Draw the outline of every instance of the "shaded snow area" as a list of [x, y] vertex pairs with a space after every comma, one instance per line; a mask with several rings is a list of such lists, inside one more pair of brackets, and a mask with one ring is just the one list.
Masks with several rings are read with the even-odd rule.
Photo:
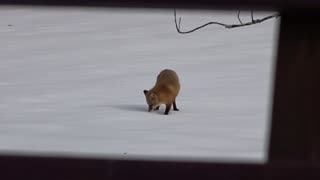
[[[0, 153], [13, 153], [49, 155], [92, 156], [122, 158], [181, 159], [265, 162], [269, 125], [269, 113], [275, 41], [277, 37], [277, 20], [272, 20], [256, 25], [228, 30], [220, 26], [210, 26], [191, 34], [181, 35], [176, 32], [173, 19], [173, 11], [163, 10], [94, 9], [76, 8], [63, 9], [55, 7], [47, 8], [1, 6], [0, 12]], [[148, 113], [143, 90], [152, 88], [158, 74], [164, 68], [175, 69], [181, 79], [181, 90], [177, 100], [178, 112], [171, 111], [168, 116], [163, 115], [165, 107], [161, 106], [160, 111]], [[225, 12], [213, 11], [199, 12], [178, 10], [178, 16], [182, 17], [181, 30], [187, 30], [208, 21], [220, 21], [226, 23], [238, 23], [236, 10]], [[265, 12], [255, 14], [256, 19], [273, 13]], [[242, 13], [242, 21], [249, 21], [250, 17], [248, 13]]]

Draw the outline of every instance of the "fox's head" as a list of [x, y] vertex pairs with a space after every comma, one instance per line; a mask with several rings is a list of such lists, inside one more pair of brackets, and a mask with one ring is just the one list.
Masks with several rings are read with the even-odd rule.
[[147, 90], [144, 90], [144, 95], [145, 93], [147, 103], [149, 107], [148, 111], [150, 112], [151, 111], [158, 106], [159, 106], [159, 100], [157, 94], [154, 93]]

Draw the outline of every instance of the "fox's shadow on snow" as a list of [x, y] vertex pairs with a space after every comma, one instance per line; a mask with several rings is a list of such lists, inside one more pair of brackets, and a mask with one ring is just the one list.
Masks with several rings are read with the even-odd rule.
[[[100, 107], [107, 107], [120, 110], [125, 111], [126, 111], [143, 112], [148, 113], [148, 109], [147, 105], [139, 104], [116, 104], [112, 105], [104, 105]], [[164, 113], [164, 109], [161, 109], [161, 106], [160, 109], [161, 110], [151, 112], [151, 113], [155, 113], [162, 114]]]
[[[120, 104], [116, 105], [111, 105], [107, 106], [109, 107], [120, 110], [125, 111], [131, 111], [140, 112], [144, 112], [148, 113], [148, 109], [147, 105], [143, 105], [131, 104]], [[163, 114], [164, 112], [164, 110], [162, 111], [160, 106], [160, 110], [152, 112], [153, 113]]]
[[132, 111], [147, 112], [147, 106], [145, 105], [129, 104], [120, 104], [116, 105], [110, 105], [110, 107], [121, 110], [126, 111]]

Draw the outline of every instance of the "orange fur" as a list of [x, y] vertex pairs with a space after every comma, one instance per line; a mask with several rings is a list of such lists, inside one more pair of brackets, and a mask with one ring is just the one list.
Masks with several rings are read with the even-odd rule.
[[[175, 102], [177, 96], [178, 96], [180, 89], [180, 84], [178, 76], [175, 71], [167, 69], [161, 71], [159, 75], [158, 74], [156, 83], [153, 88], [148, 91], [146, 90], [144, 91], [146, 98], [146, 100], [149, 106], [149, 111], [160, 106], [162, 104], [166, 104], [167, 108], [171, 108], [172, 103], [174, 105], [174, 109], [177, 110]], [[166, 108], [166, 114], [168, 114], [168, 110]]]

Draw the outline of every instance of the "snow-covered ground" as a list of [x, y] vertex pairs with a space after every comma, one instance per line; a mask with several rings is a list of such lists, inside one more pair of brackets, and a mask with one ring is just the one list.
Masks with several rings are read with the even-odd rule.
[[[270, 99], [272, 79], [273, 52], [277, 33], [277, 20], [271, 20], [257, 25], [229, 30], [219, 26], [211, 26], [191, 34], [185, 35], [178, 34], [175, 30], [172, 11], [164, 10], [131, 10], [125, 9], [45, 8], [2, 6], [0, 12], [0, 153], [30, 153], [38, 155], [48, 155], [98, 156], [124, 158], [182, 158], [210, 160], [251, 161], [263, 162], [266, 157], [265, 151], [267, 147]], [[182, 88], [176, 103], [181, 112], [172, 112], [167, 116], [163, 115], [164, 107], [158, 112], [148, 113], [143, 90], [152, 87], [159, 72], [165, 68], [175, 69], [180, 77]], [[215, 20], [227, 23], [237, 23], [236, 11], [224, 12], [215, 11], [199, 12], [180, 11], [177, 14], [182, 17], [182, 29], [186, 30], [206, 22]], [[247, 13], [242, 13], [243, 22], [251, 20]], [[262, 17], [271, 13], [255, 14], [255, 17]]]

